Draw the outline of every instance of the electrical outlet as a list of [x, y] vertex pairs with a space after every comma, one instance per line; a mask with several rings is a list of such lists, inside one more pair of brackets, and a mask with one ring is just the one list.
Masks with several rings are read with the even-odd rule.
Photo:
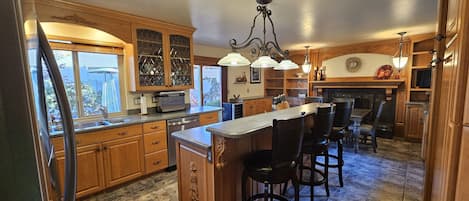
[[141, 101], [140, 97], [136, 97], [135, 99], [134, 97], [134, 105], [140, 105], [141, 102], [140, 99]]

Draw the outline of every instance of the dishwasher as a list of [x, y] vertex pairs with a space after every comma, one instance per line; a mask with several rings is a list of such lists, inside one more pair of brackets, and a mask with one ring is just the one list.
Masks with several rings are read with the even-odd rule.
[[196, 127], [199, 127], [199, 116], [197, 115], [195, 116], [188, 116], [186, 117], [167, 120], [167, 137], [168, 155], [168, 159], [169, 165], [168, 170], [170, 170], [175, 169], [176, 165], [176, 150], [175, 139], [171, 135], [173, 132], [180, 131]]

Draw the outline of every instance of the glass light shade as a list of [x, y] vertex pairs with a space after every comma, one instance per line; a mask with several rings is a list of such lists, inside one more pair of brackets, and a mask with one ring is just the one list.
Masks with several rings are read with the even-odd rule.
[[284, 70], [297, 69], [299, 68], [297, 64], [288, 59], [284, 60], [282, 60], [278, 66], [279, 67], [275, 67], [274, 70]]
[[272, 57], [266, 56], [261, 56], [251, 64], [251, 67], [254, 68], [277, 68], [279, 65], [279, 63], [271, 58]]
[[246, 66], [250, 64], [251, 64], [250, 61], [239, 53], [235, 52], [230, 52], [232, 53], [228, 53], [227, 56], [224, 57], [217, 62], [218, 65], [225, 66]]
[[306, 63], [302, 65], [302, 69], [304, 73], [310, 73], [312, 66], [310, 63]]
[[408, 61], [408, 57], [394, 57], [392, 58], [394, 66], [394, 67], [398, 69], [401, 69], [405, 67]]

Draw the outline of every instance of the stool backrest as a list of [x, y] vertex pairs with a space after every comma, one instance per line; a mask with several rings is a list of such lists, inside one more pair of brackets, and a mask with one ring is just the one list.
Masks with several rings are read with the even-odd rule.
[[333, 107], [329, 107], [331, 108], [318, 108], [317, 114], [314, 117], [314, 125], [312, 135], [313, 133], [313, 141], [316, 142], [323, 140], [325, 136], [329, 135], [332, 129], [335, 116], [335, 112]]
[[303, 113], [301, 117], [285, 120], [273, 120], [272, 145], [272, 168], [293, 168], [291, 164], [296, 164], [300, 155], [301, 150], [301, 146], [303, 142], [304, 122], [304, 116]]
[[335, 106], [335, 114], [334, 121], [333, 125], [336, 127], [345, 127], [349, 124], [353, 108], [353, 102], [351, 101], [345, 101], [341, 102], [337, 101], [339, 102], [334, 102]]
[[387, 102], [384, 100], [382, 101], [381, 101], [376, 115], [375, 119], [373, 123], [372, 130], [372, 132], [375, 132], [376, 128], [377, 127], [381, 117], [383, 108], [384, 106]]

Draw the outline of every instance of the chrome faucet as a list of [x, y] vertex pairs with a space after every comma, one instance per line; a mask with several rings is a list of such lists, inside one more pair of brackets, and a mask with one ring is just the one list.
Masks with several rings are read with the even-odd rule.
[[104, 119], [104, 120], [108, 120], [109, 115], [108, 114], [108, 110], [106, 106], [101, 106], [99, 109], [101, 112]]

